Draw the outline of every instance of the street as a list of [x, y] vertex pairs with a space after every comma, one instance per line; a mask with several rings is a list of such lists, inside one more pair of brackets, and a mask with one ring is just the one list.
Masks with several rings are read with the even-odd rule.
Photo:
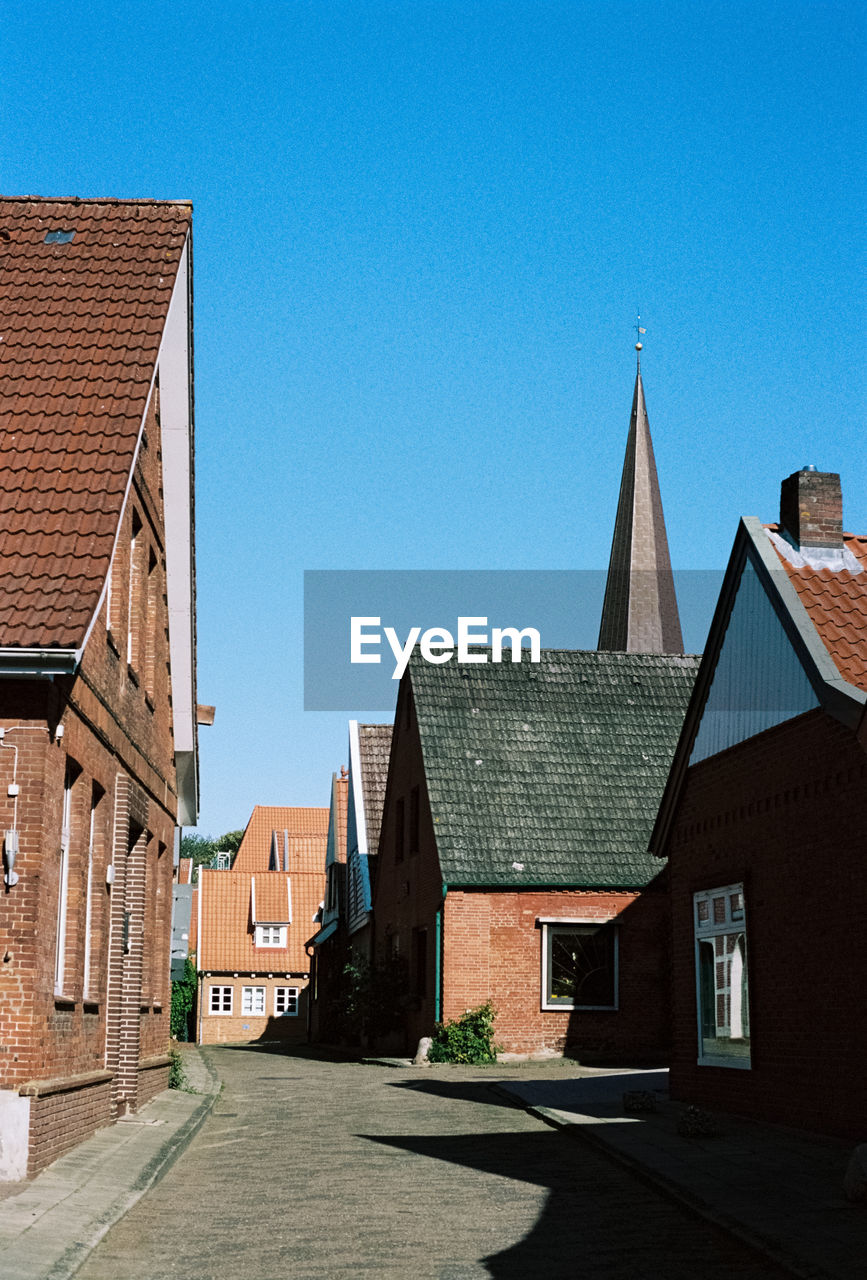
[[502, 1101], [488, 1086], [508, 1071], [479, 1068], [390, 1069], [260, 1049], [228, 1047], [204, 1051], [225, 1087], [205, 1125], [163, 1179], [107, 1234], [78, 1274], [82, 1280], [236, 1280], [342, 1280], [360, 1275], [447, 1280], [489, 1276], [510, 1280], [538, 1277], [649, 1278], [656, 1280], [721, 1280], [781, 1275], [728, 1237], [698, 1220], [592, 1149]]

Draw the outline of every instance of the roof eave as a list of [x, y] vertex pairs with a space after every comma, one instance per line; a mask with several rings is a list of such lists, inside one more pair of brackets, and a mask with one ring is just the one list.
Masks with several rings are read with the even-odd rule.
[[161, 430], [166, 546], [167, 587], [172, 688], [173, 721], [178, 782], [178, 825], [195, 826], [198, 819], [199, 798], [196, 671], [194, 500], [192, 296], [192, 243], [189, 231], [181, 258], [159, 352]]
[[81, 661], [82, 651], [78, 649], [6, 647], [0, 649], [0, 676], [12, 676], [53, 679], [56, 675], [73, 675]]

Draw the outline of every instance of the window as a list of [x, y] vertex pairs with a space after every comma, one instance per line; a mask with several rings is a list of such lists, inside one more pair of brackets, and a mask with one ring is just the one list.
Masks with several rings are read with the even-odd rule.
[[410, 795], [409, 845], [410, 854], [418, 853], [419, 849], [420, 825], [419, 788], [416, 784], [411, 790]]
[[291, 987], [277, 986], [275, 990], [275, 997], [274, 1010], [276, 1016], [298, 1016], [299, 991], [298, 987]]
[[405, 824], [405, 799], [402, 797], [396, 801], [395, 810], [394, 841], [394, 850], [395, 862], [401, 862], [404, 858]]
[[58, 906], [54, 991], [57, 996], [63, 995], [65, 982], [68, 921], [69, 885], [73, 787], [81, 769], [73, 761], [68, 760], [66, 766], [62, 807], [60, 843]]
[[286, 947], [287, 925], [257, 925], [255, 933], [255, 945], [263, 947]]
[[153, 547], [148, 547], [148, 553], [145, 601], [146, 607], [146, 628], [144, 648], [144, 685], [146, 693], [153, 699], [155, 679], [157, 639], [157, 608], [159, 593], [159, 576], [157, 572], [158, 563]]
[[85, 899], [85, 918], [83, 972], [83, 995], [85, 1000], [93, 995], [92, 955], [93, 947], [93, 924], [94, 906], [93, 869], [97, 823], [97, 808], [105, 791], [96, 783], [92, 783], [89, 823]]
[[600, 1009], [616, 1010], [618, 1006], [618, 946], [617, 925], [613, 922], [563, 922], [543, 922], [542, 943], [542, 1008], [546, 1010], [563, 1009]]
[[211, 985], [209, 993], [209, 1009], [211, 1014], [231, 1014], [233, 1010], [233, 986], [215, 986]]
[[127, 603], [127, 662], [134, 670], [138, 667], [140, 658], [139, 650], [140, 634], [139, 619], [138, 615], [140, 610], [142, 568], [141, 563], [142, 541], [142, 522], [137, 512], [133, 509], [132, 518], [132, 528], [129, 555], [129, 573]]
[[242, 1015], [265, 1015], [265, 986], [243, 986], [242, 991]]
[[737, 884], [694, 894], [694, 917], [698, 1020], [699, 1064], [750, 1068], [750, 1041], [748, 976], [743, 885]]
[[333, 863], [327, 868], [327, 879], [326, 910], [335, 912], [338, 908], [338, 875], [337, 864]]

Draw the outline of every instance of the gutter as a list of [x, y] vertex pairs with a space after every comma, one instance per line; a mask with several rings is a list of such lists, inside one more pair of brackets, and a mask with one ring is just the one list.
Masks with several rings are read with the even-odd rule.
[[56, 676], [74, 674], [82, 657], [83, 649], [55, 648], [46, 649], [10, 647], [0, 649], [0, 676], [23, 676], [52, 679]]

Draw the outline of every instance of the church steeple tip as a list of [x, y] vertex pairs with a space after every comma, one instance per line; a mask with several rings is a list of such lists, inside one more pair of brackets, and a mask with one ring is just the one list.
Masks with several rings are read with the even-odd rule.
[[684, 651], [658, 480], [641, 375], [642, 334], [639, 316], [635, 386], [598, 643], [598, 650], [676, 654]]

